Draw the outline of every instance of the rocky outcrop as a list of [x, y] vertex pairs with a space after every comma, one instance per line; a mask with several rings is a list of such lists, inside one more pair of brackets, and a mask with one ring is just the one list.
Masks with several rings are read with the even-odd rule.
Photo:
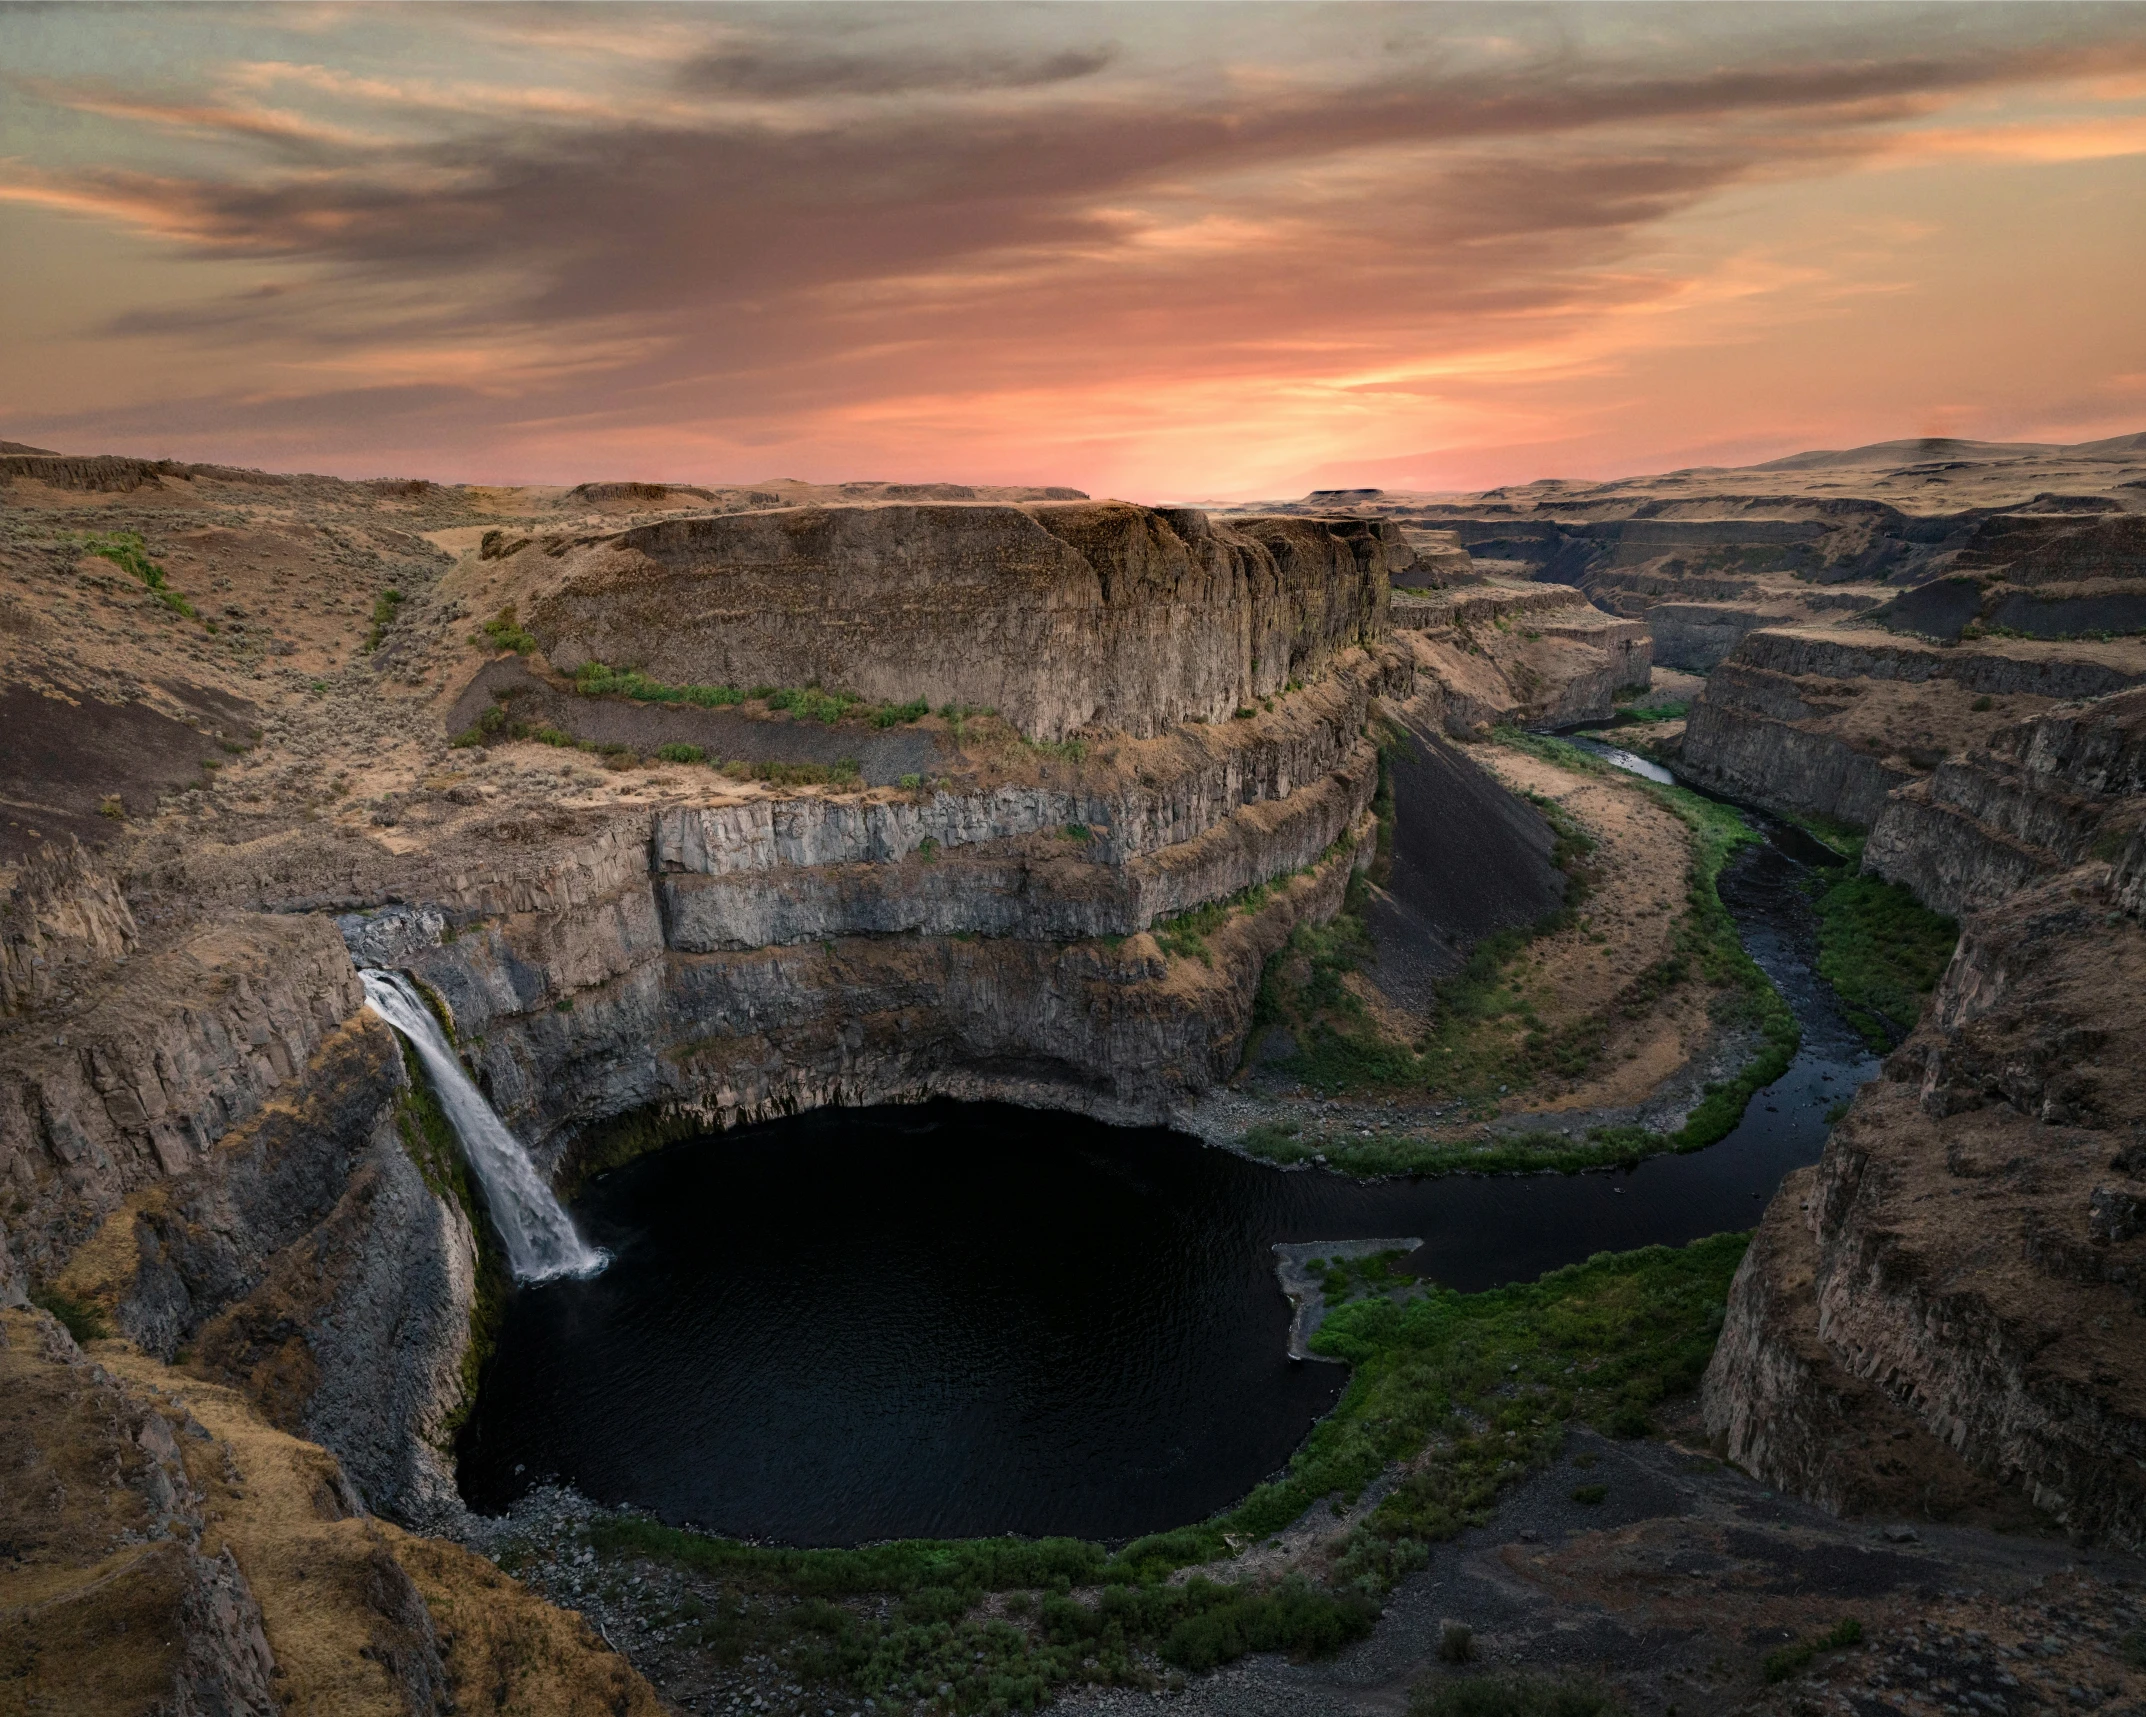
[[86, 1354], [44, 1313], [0, 1312], [0, 1534], [11, 1549], [0, 1635], [19, 1708], [103, 1717], [137, 1717], [142, 1712], [258, 1717], [299, 1710], [367, 1717], [426, 1717], [485, 1708], [549, 1717], [596, 1711], [651, 1717], [663, 1709], [646, 1683], [575, 1616], [545, 1605], [489, 1563], [455, 1545], [413, 1538], [366, 1514], [331, 1454], [263, 1423], [237, 1391], [156, 1364], [119, 1342], [95, 1341]]
[[[1706, 1388], [1707, 1421], [1733, 1458], [1771, 1481], [1836, 1505], [1949, 1506], [1967, 1493], [1933, 1449], [1950, 1451], [1982, 1481], [2018, 1491], [2076, 1535], [2137, 1549], [2146, 1538], [2146, 1404], [2140, 1311], [2146, 1304], [2146, 1101], [2146, 1032], [2134, 1000], [2146, 983], [2146, 931], [2108, 866], [2093, 864], [2023, 890], [1999, 907], [1971, 916], [1929, 1017], [1857, 1099], [1810, 1182], [1782, 1193], [1742, 1270]], [[1873, 1443], [1897, 1471], [1861, 1461]]]
[[0, 1391], [7, 1434], [0, 1438], [0, 1525], [10, 1546], [10, 1575], [32, 1601], [10, 1605], [4, 1625], [11, 1675], [26, 1710], [218, 1712], [235, 1717], [272, 1717], [281, 1709], [274, 1683], [276, 1669], [256, 1595], [231, 1551], [208, 1538], [212, 1505], [186, 1455], [207, 1436], [191, 1415], [126, 1386], [84, 1356], [56, 1322], [40, 1314], [0, 1314]]
[[553, 664], [568, 672], [592, 659], [676, 683], [831, 687], [895, 705], [913, 700], [994, 708], [1031, 738], [1054, 741], [1077, 729], [1106, 728], [1146, 737], [1184, 719], [1223, 719], [1250, 701], [1319, 675], [1337, 655], [1383, 634], [1389, 572], [1411, 560], [1397, 526], [1288, 518], [1215, 521], [1194, 510], [1159, 511], [1119, 503], [815, 506], [666, 521], [603, 537], [504, 542], [471, 576], [472, 590], [512, 598]]
[[130, 962], [124, 980], [54, 1033], [26, 1019], [0, 1039], [0, 1173], [13, 1189], [12, 1245], [19, 1259], [40, 1275], [71, 1253], [131, 1192], [199, 1165], [232, 1128], [249, 1118], [302, 1071], [325, 1040], [356, 1012], [363, 998], [347, 956], [328, 921], [254, 915], [209, 927], [177, 946]]
[[132, 953], [139, 937], [136, 923], [117, 884], [91, 861], [77, 840], [45, 842], [20, 869], [0, 913], [0, 1015], [12, 1014], [56, 995], [68, 973], [91, 970]]
[[1868, 827], [1877, 820], [1895, 790], [1923, 780], [1951, 753], [1981, 750], [1997, 730], [2065, 699], [2103, 695], [2146, 680], [2146, 653], [2126, 644], [2057, 644], [2007, 640], [1954, 648], [1864, 631], [1798, 627], [1753, 631], [1715, 673], [1692, 708], [1681, 748], [1682, 767], [1701, 785], [1767, 806]]
[[1644, 625], [1603, 613], [1569, 586], [1498, 581], [1429, 594], [1412, 591], [1392, 599], [1394, 631], [1412, 650], [1420, 683], [1439, 695], [1445, 729], [1456, 737], [1477, 736], [1502, 723], [1550, 729], [1611, 716], [1617, 692], [1647, 686], [1651, 672], [1651, 643]]
[[1982, 749], [1948, 759], [1927, 778], [1895, 793], [1873, 823], [1865, 867], [1913, 889], [1928, 904], [1954, 915], [1971, 905], [1990, 905], [2017, 889], [2076, 865], [2105, 840], [2117, 843], [2128, 825], [2124, 802], [2146, 793], [2146, 692], [2128, 692], [2081, 704], [2060, 705], [2041, 716], [1997, 731]]
[[413, 1518], [452, 1503], [453, 1489], [440, 1431], [460, 1399], [473, 1284], [474, 1238], [466, 1215], [427, 1186], [395, 1126], [406, 1075], [393, 1036], [367, 1013], [348, 955], [327, 919], [255, 917], [220, 925], [127, 967], [125, 985], [48, 1037], [17, 1028], [0, 1097], [0, 1170], [15, 1193], [9, 1251], [31, 1279], [59, 1283], [151, 1352], [168, 1358], [184, 1348], [251, 1389], [277, 1422], [335, 1448], [373, 1504]]

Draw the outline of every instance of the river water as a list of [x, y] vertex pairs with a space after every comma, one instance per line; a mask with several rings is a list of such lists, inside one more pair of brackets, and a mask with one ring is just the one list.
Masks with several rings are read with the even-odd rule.
[[1271, 1169], [1161, 1129], [1116, 1129], [1067, 1115], [978, 1104], [826, 1111], [676, 1145], [601, 1178], [574, 1208], [580, 1233], [614, 1258], [600, 1277], [516, 1289], [461, 1449], [461, 1483], [471, 1505], [493, 1511], [544, 1479], [711, 1530], [801, 1545], [1006, 1532], [1120, 1538], [1204, 1518], [1277, 1470], [1345, 1384], [1340, 1366], [1285, 1360], [1288, 1311], [1273, 1274], [1274, 1243], [1420, 1235], [1411, 1268], [1464, 1291], [1527, 1279], [1591, 1254], [1751, 1227], [1785, 1172], [1817, 1159], [1829, 1109], [1877, 1069], [1812, 968], [1812, 912], [1797, 881], [1824, 852], [1797, 830], [1753, 814], [1769, 838], [1732, 861], [1720, 885], [1749, 951], [1781, 988], [1803, 1024], [1802, 1051], [1725, 1140], [1704, 1151], [1602, 1173], [1354, 1182], [1324, 1171]]

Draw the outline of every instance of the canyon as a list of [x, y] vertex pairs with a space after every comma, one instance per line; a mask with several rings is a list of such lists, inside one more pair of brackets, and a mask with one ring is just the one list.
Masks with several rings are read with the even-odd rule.
[[[2132, 1010], [2146, 956], [2146, 653], [2137, 448], [1920, 455], [1464, 498], [1346, 496], [1213, 511], [954, 485], [473, 487], [295, 477], [109, 456], [0, 454], [0, 687], [12, 738], [0, 770], [0, 1301], [18, 1473], [73, 1473], [48, 1507], [15, 1482], [13, 1649], [50, 1679], [129, 1617], [154, 1618], [89, 1709], [470, 1709], [512, 1663], [510, 1709], [662, 1708], [626, 1657], [483, 1557], [452, 1466], [506, 1273], [464, 1158], [414, 1058], [365, 1002], [360, 966], [408, 973], [485, 1101], [561, 1189], [670, 1140], [835, 1106], [983, 1099], [1187, 1130], [1231, 1146], [1260, 1122], [1332, 1124], [1261, 1011], [1327, 928], [1357, 914], [1380, 954], [1347, 992], [1397, 1039], [1433, 1028], [1440, 985], [1479, 938], [1555, 912], [1571, 873], [1535, 803], [1587, 830], [1617, 913], [1545, 934], [1542, 957], [1610, 964], [1568, 1009], [1641, 1008], [1629, 983], [1677, 943], [1679, 905], [1640, 886], [1689, 865], [1695, 837], [1667, 812], [1496, 742], [1640, 709], [1656, 664], [1705, 678], [1683, 719], [1651, 730], [1683, 780], [1806, 822], [1963, 929], [1935, 1000], [1767, 1213], [1733, 1282], [1691, 1430], [1768, 1484], [1831, 1509], [2031, 1519], [2128, 1551], [2146, 1534], [2136, 1336], [2146, 1168]], [[1718, 1022], [1715, 991], [1688, 990], [1622, 1029], [1612, 1068], [1420, 1125], [1531, 1138], [1563, 1115], [1674, 1129], [1756, 1049]], [[1498, 900], [1426, 877], [1408, 806], [1468, 829], [1476, 866], [1517, 880]], [[1342, 1098], [1354, 1130], [1390, 1104]]]

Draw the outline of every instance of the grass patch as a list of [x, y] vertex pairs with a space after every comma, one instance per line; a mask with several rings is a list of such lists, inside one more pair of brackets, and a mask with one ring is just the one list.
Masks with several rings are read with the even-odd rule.
[[574, 680], [575, 692], [585, 696], [622, 696], [639, 702], [721, 708], [758, 700], [770, 711], [787, 711], [795, 718], [831, 726], [852, 718], [867, 720], [875, 727], [886, 728], [918, 721], [931, 712], [925, 699], [892, 705], [870, 702], [853, 693], [828, 691], [815, 685], [793, 690], [764, 685], [745, 689], [730, 685], [674, 684], [657, 680], [635, 669], [616, 669], [591, 661], [578, 668]]
[[[705, 766], [737, 781], [757, 781], [779, 786], [850, 786], [861, 781], [861, 767], [856, 759], [840, 759], [828, 764], [720, 759], [701, 746], [672, 741], [658, 747], [652, 756], [664, 763]], [[457, 748], [487, 746], [496, 742], [523, 740], [605, 757], [609, 768], [632, 768], [641, 761], [629, 746], [584, 740], [547, 723], [514, 720], [503, 705], [494, 703], [467, 729], [450, 742]]]
[[[387, 630], [396, 618], [405, 599], [403, 593], [393, 587], [380, 592], [372, 611], [369, 629], [360, 647], [362, 653], [369, 654], [375, 651], [383, 641]], [[511, 615], [511, 605], [503, 613]]]
[[[1682, 1127], [1667, 1135], [1635, 1127], [1596, 1127], [1579, 1140], [1551, 1131], [1508, 1134], [1493, 1145], [1407, 1137], [1337, 1139], [1317, 1148], [1298, 1137], [1256, 1128], [1240, 1142], [1250, 1152], [1281, 1162], [1303, 1161], [1322, 1147], [1333, 1166], [1364, 1175], [1583, 1168], [1635, 1161], [1648, 1154], [1699, 1149], [1735, 1127], [1752, 1095], [1786, 1071], [1801, 1038], [1793, 1012], [1743, 948], [1716, 885], [1733, 852], [1761, 837], [1738, 813], [1688, 790], [1622, 777], [1674, 810], [1693, 833], [1685, 906], [1668, 956], [1630, 981], [1605, 1011], [1552, 1026], [1537, 1012], [1518, 961], [1535, 938], [1574, 928], [1593, 885], [1588, 835], [1551, 801], [1535, 800], [1556, 834], [1553, 856], [1568, 877], [1565, 904], [1531, 927], [1502, 931], [1478, 943], [1461, 969], [1440, 988], [1434, 1026], [1412, 1044], [1383, 1036], [1345, 980], [1372, 952], [1359, 912], [1348, 910], [1327, 926], [1301, 926], [1264, 974], [1253, 1028], [1284, 1022], [1302, 1048], [1278, 1068], [1322, 1093], [1406, 1091], [1461, 1104], [1469, 1118], [1486, 1121], [1499, 1112], [1501, 1097], [1546, 1077], [1577, 1079], [1591, 1071], [1620, 1018], [1641, 1018], [1683, 983], [1707, 986], [1717, 1027], [1753, 1031], [1760, 1047], [1736, 1077], [1710, 1085]], [[1501, 741], [1577, 773], [1609, 774], [1609, 766], [1563, 741], [1501, 729]]]
[[1792, 1642], [1767, 1654], [1762, 1665], [1765, 1682], [1774, 1684], [1787, 1680], [1807, 1667], [1819, 1653], [1849, 1648], [1862, 1642], [1863, 1632], [1860, 1621], [1848, 1617], [1814, 1640]]
[[[604, 1557], [651, 1557], [691, 1571], [703, 1581], [701, 1646], [722, 1655], [765, 1654], [795, 1675], [846, 1694], [967, 1713], [1031, 1708], [1073, 1680], [1153, 1688], [1156, 1662], [1195, 1672], [1261, 1649], [1319, 1656], [1369, 1632], [1383, 1593], [1428, 1558], [1427, 1546], [1483, 1521], [1503, 1489], [1553, 1460], [1575, 1421], [1624, 1437], [1643, 1433], [1659, 1400], [1695, 1387], [1711, 1353], [1746, 1236], [1724, 1235], [1688, 1246], [1600, 1256], [1528, 1283], [1468, 1296], [1414, 1282], [1404, 1295], [1358, 1299], [1330, 1310], [1314, 1346], [1354, 1367], [1348, 1391], [1293, 1456], [1287, 1471], [1214, 1519], [1137, 1540], [1114, 1552], [1078, 1539], [907, 1540], [831, 1551], [758, 1546], [622, 1517], [597, 1522], [590, 1539]], [[1170, 1576], [1274, 1535], [1312, 1508], [1353, 1501], [1398, 1463], [1406, 1474], [1347, 1536], [1332, 1588], [1292, 1577], [1272, 1585]], [[1014, 1595], [987, 1608], [987, 1593]]]
[[138, 579], [153, 597], [173, 612], [185, 618], [200, 620], [200, 615], [187, 598], [168, 584], [165, 569], [148, 555], [144, 539], [136, 531], [119, 531], [89, 536], [82, 544], [85, 553], [105, 559]]
[[1846, 1019], [1875, 1053], [1885, 1054], [1912, 1030], [1951, 958], [1958, 939], [1957, 921], [1924, 908], [1908, 889], [1844, 867], [1837, 871], [1816, 873], [1812, 879], [1819, 925], [1819, 973], [1836, 990]]
[[1619, 708], [1617, 715], [1620, 722], [1663, 723], [1686, 719], [1690, 706], [1689, 701], [1673, 701], [1655, 705]]

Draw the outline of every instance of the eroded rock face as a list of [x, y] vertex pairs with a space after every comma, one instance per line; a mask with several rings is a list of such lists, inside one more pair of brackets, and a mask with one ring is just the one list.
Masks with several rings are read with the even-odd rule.
[[2031, 882], [2065, 871], [2105, 845], [2114, 857], [2136, 821], [2127, 802], [2146, 793], [2146, 692], [2133, 691], [2079, 704], [2058, 705], [2039, 717], [1998, 730], [1980, 750], [1969, 749], [1939, 765], [1926, 781], [1911, 783], [1889, 799], [1873, 823], [1865, 867], [1912, 888], [1926, 902], [1949, 914], [1996, 901]]
[[1393, 601], [1395, 631], [1413, 652], [1421, 685], [1436, 690], [1446, 731], [1457, 737], [1477, 737], [1501, 723], [1551, 729], [1611, 716], [1617, 693], [1649, 684], [1653, 645], [1644, 624], [1603, 613], [1571, 586], [1506, 582], [1480, 584], [1428, 595], [1414, 592]]
[[1339, 651], [1376, 641], [1384, 629], [1388, 575], [1411, 560], [1395, 526], [1287, 518], [1214, 521], [1189, 509], [1165, 512], [1119, 503], [789, 508], [653, 524], [602, 538], [531, 543], [526, 622], [555, 665], [568, 672], [591, 659], [677, 683], [825, 685], [894, 704], [917, 698], [995, 708], [1032, 738], [1052, 740], [1091, 724], [1146, 736], [1187, 718], [1218, 719], [1295, 679], [1313, 679]]
[[91, 860], [77, 840], [46, 843], [23, 865], [0, 913], [0, 1015], [17, 1012], [58, 992], [68, 974], [122, 959], [135, 948], [140, 933], [117, 883]]
[[1867, 631], [1796, 627], [1753, 631], [1712, 675], [1690, 714], [1681, 748], [1682, 767], [1700, 784], [1780, 810], [1871, 827], [1896, 789], [1927, 778], [1949, 754], [1981, 751], [1997, 730], [2064, 700], [2105, 696], [2146, 679], [2146, 657], [2135, 645], [2005, 640], [1952, 648]]
[[[1971, 1500], [1974, 1478], [2015, 1490], [2081, 1536], [2136, 1549], [2146, 1540], [2145, 1246], [2137, 1216], [2146, 1192], [2146, 1028], [2135, 1002], [2146, 983], [2146, 927], [2116, 904], [2107, 867], [2095, 866], [2025, 889], [2001, 906], [1972, 917], [1928, 1019], [1857, 1099], [1813, 1175], [1780, 1194], [1740, 1275], [1706, 1389], [1708, 1424], [1738, 1462], [1782, 1485], [1836, 1505], [1955, 1506]], [[1931, 1452], [1951, 1450], [1966, 1472]]]

